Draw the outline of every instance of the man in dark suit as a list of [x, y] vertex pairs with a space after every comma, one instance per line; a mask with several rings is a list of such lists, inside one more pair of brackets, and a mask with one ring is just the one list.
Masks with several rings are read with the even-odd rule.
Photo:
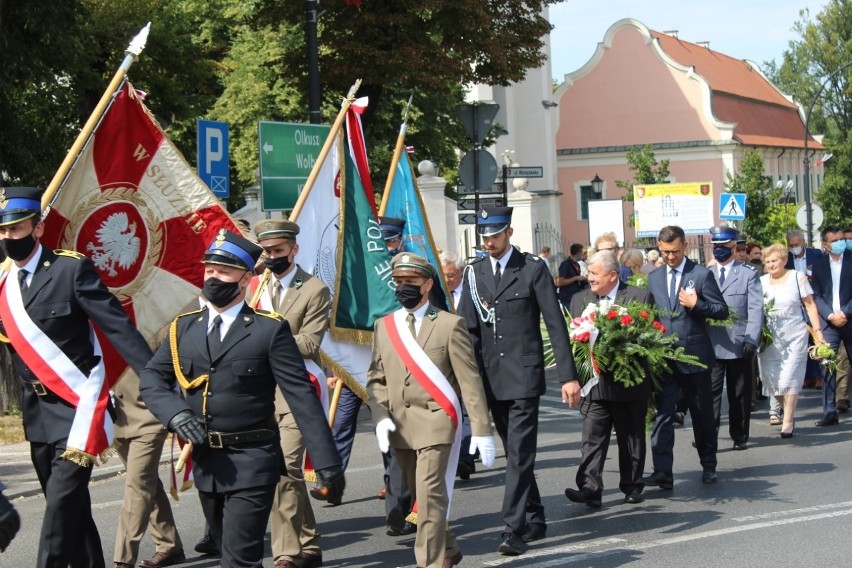
[[[275, 389], [280, 388], [288, 401], [320, 479], [334, 493], [342, 493], [345, 484], [339, 458], [321, 404], [308, 377], [300, 352], [286, 319], [275, 313], [249, 309], [244, 300], [261, 248], [242, 237], [223, 229], [204, 255], [205, 271], [203, 294], [209, 303], [207, 307], [177, 317], [170, 327], [169, 334], [141, 375], [141, 391], [144, 402], [164, 425], [193, 443], [194, 478], [205, 516], [216, 542], [221, 544], [221, 566], [261, 566], [264, 550], [264, 537], [276, 486], [285, 470], [274, 411]], [[185, 399], [175, 391], [176, 381], [183, 390]]]
[[665, 261], [665, 268], [651, 273], [649, 277], [649, 289], [653, 302], [662, 313], [661, 322], [669, 333], [676, 335], [678, 339], [676, 346], [684, 348], [686, 353], [697, 357], [705, 368], [683, 363], [674, 363], [670, 374], [663, 376], [655, 424], [652, 435], [653, 474], [642, 479], [647, 484], [670, 490], [673, 486], [674, 417], [680, 390], [686, 399], [692, 420], [696, 447], [703, 470], [702, 481], [709, 484], [717, 482], [716, 465], [717, 436], [713, 415], [713, 399], [711, 387], [710, 369], [715, 361], [714, 349], [709, 337], [707, 319], [727, 319], [728, 308], [712, 273], [706, 268], [695, 263], [686, 257], [688, 247], [683, 230], [675, 225], [661, 228], [658, 238], [658, 248]]
[[[852, 325], [849, 320], [852, 316], [852, 251], [846, 251], [844, 234], [841, 227], [831, 226], [822, 231], [823, 246], [827, 253], [813, 264], [813, 277], [811, 283], [818, 312], [823, 323], [823, 337], [837, 353], [842, 344], [848, 351], [852, 346]], [[836, 372], [831, 372], [826, 368], [822, 386], [823, 400], [823, 417], [815, 425], [821, 427], [838, 425], [838, 416], [836, 406]]]
[[713, 408], [717, 433], [720, 425], [723, 389], [726, 385], [729, 405], [729, 430], [734, 450], [745, 450], [748, 446], [753, 381], [752, 370], [753, 359], [757, 352], [763, 319], [763, 291], [756, 267], [734, 260], [734, 251], [739, 234], [736, 229], [725, 225], [716, 225], [710, 229], [711, 241], [716, 262], [711, 268], [727, 306], [734, 312], [735, 320], [730, 326], [711, 326], [709, 330], [716, 358], [711, 370], [711, 378], [714, 403]]
[[[580, 404], [580, 411], [583, 416], [582, 443], [582, 457], [576, 476], [577, 489], [565, 488], [567, 499], [595, 508], [600, 507], [603, 488], [602, 475], [613, 427], [617, 436], [620, 478], [619, 488], [625, 494], [624, 503], [637, 504], [643, 501], [642, 491], [644, 487], [642, 480], [646, 457], [645, 419], [652, 382], [648, 377], [636, 386], [626, 387], [604, 377], [590, 388]], [[603, 251], [595, 254], [588, 262], [588, 279], [591, 289], [575, 295], [571, 304], [571, 314], [577, 318], [590, 303], [606, 300], [623, 306], [632, 301], [648, 303], [650, 299], [649, 291], [629, 286], [619, 280], [619, 265], [613, 252]]]
[[586, 278], [582, 275], [578, 261], [583, 253], [584, 247], [578, 243], [573, 243], [569, 250], [569, 257], [562, 261], [558, 269], [558, 275], [555, 280], [556, 285], [558, 288], [558, 298], [562, 305], [567, 308], [571, 305], [571, 298], [586, 287]]
[[[12, 262], [1, 285], [2, 340], [10, 344], [14, 364], [22, 384], [21, 402], [25, 435], [30, 443], [32, 461], [46, 500], [39, 547], [37, 566], [104, 566], [101, 542], [92, 514], [88, 485], [93, 465], [100, 453], [107, 450], [108, 436], [104, 430], [104, 421], [111, 419], [90, 409], [110, 407], [106, 388], [100, 387], [105, 380], [100, 347], [92, 338], [91, 324], [95, 324], [134, 371], [141, 372], [152, 352], [116, 299], [102, 282], [93, 264], [84, 255], [71, 251], [44, 249], [39, 241], [45, 229], [40, 219], [40, 189], [15, 187], [0, 190], [0, 248]], [[90, 411], [77, 415], [76, 408], [83, 403]], [[104, 435], [95, 438], [85, 433], [99, 431]]]
[[502, 517], [506, 526], [498, 552], [507, 555], [518, 555], [526, 551], [526, 543], [543, 538], [546, 531], [545, 515], [534, 473], [537, 438], [539, 400], [545, 389], [543, 351], [540, 322], [543, 316], [553, 346], [560, 380], [569, 383], [562, 390], [572, 407], [578, 403], [580, 390], [566, 327], [547, 265], [536, 256], [518, 251], [510, 244], [512, 207], [485, 208], [479, 213], [477, 227], [488, 255], [475, 260], [465, 271], [463, 292], [459, 310], [470, 332], [494, 423], [506, 451], [507, 465]]

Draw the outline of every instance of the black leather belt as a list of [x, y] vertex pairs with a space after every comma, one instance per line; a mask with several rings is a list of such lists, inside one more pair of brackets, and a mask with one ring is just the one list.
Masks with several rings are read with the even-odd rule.
[[241, 432], [231, 433], [208, 431], [208, 440], [210, 448], [221, 448], [238, 444], [271, 440], [277, 436], [277, 431], [265, 429], [260, 429]]
[[24, 388], [33, 392], [37, 395], [41, 397], [51, 394], [49, 390], [39, 381], [21, 381]]

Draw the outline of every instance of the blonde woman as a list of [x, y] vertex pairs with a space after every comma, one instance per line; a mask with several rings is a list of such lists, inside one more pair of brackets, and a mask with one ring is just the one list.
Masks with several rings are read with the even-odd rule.
[[804, 378], [807, 359], [808, 333], [802, 311], [803, 305], [818, 342], [822, 340], [819, 318], [811, 287], [805, 276], [794, 270], [785, 269], [787, 258], [787, 248], [780, 244], [774, 244], [762, 250], [763, 261], [766, 272], [761, 278], [766, 306], [772, 305], [765, 319], [774, 339], [759, 356], [760, 370], [765, 395], [775, 397], [783, 407], [782, 438], [792, 438], [795, 424], [794, 414]]

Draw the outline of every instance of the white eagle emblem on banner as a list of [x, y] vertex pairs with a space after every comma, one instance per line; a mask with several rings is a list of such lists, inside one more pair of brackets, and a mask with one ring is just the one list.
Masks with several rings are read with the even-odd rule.
[[137, 226], [136, 222], [129, 222], [127, 214], [123, 212], [111, 214], [101, 225], [96, 234], [101, 246], [97, 246], [93, 242], [88, 243], [86, 249], [91, 252], [91, 259], [97, 268], [104, 271], [108, 271], [109, 276], [117, 276], [116, 266], [126, 270], [135, 263], [139, 255], [142, 240], [136, 234]]

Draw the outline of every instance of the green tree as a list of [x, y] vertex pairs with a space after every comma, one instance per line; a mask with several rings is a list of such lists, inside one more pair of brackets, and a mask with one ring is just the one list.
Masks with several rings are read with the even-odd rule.
[[[625, 158], [634, 177], [630, 180], [616, 180], [615, 185], [626, 192], [622, 200], [632, 202], [634, 198], [633, 193], [633, 185], [668, 183], [670, 160], [666, 159], [657, 162], [651, 143], [644, 146], [633, 146], [627, 152]], [[633, 222], [631, 218], [631, 227]]]
[[725, 187], [727, 193], [741, 193], [746, 195], [746, 218], [743, 224], [743, 229], [749, 240], [764, 244], [775, 242], [783, 237], [785, 228], [783, 224], [786, 219], [785, 215], [773, 215], [784, 188], [774, 186], [771, 177], [765, 175], [763, 156], [755, 149], [746, 149], [743, 156], [738, 172], [734, 173], [728, 172]]
[[[852, 67], [840, 70], [852, 60], [852, 3], [848, 0], [829, 0], [823, 9], [813, 19], [807, 10], [803, 10], [794, 26], [800, 37], [790, 42], [780, 66], [766, 65], [765, 70], [772, 81], [783, 91], [790, 94], [807, 110], [813, 103], [813, 111], [810, 118], [809, 131], [825, 133], [825, 145], [835, 157], [827, 163], [824, 182], [814, 197], [825, 209], [825, 224], [849, 224], [852, 219], [852, 193], [848, 190], [852, 182], [852, 144], [849, 137], [852, 130]], [[816, 98], [822, 84], [827, 81], [826, 89]]]

